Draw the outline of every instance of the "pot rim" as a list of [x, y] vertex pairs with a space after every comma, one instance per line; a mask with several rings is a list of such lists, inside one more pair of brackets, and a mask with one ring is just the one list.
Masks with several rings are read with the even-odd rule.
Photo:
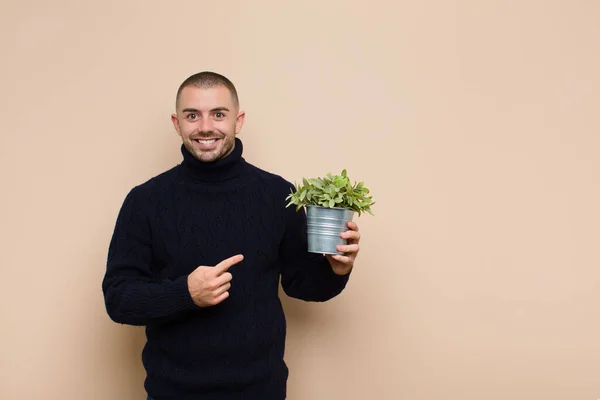
[[324, 209], [333, 210], [346, 210], [354, 212], [356, 211], [352, 209], [344, 207], [326, 207], [318, 205], [307, 205], [304, 207], [311, 207]]

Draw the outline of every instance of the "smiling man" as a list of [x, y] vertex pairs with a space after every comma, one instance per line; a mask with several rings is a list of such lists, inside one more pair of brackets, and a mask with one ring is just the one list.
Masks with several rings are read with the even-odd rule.
[[236, 90], [229, 80], [211, 75], [210, 74], [189, 77], [181, 86], [178, 92], [176, 104], [177, 113], [170, 116], [177, 132], [181, 137], [186, 148], [194, 157], [203, 162], [212, 162], [228, 156], [235, 147], [235, 137], [240, 132], [244, 122], [245, 113], [239, 111], [239, 103]]
[[285, 207], [285, 199], [294, 185], [277, 175], [260, 169], [244, 160], [242, 142], [238, 137], [246, 114], [240, 110], [237, 90], [227, 78], [214, 72], [202, 72], [189, 77], [179, 87], [176, 98], [176, 112], [170, 117], [181, 140], [182, 163], [136, 186], [127, 194], [118, 216], [109, 248], [107, 266], [102, 286], [108, 315], [117, 323], [146, 326], [146, 340], [141, 359], [147, 372], [145, 387], [150, 399], [213, 399], [282, 400], [286, 398], [287, 367], [284, 361], [286, 322], [278, 294], [279, 281], [288, 296], [308, 301], [326, 301], [338, 295], [346, 286], [358, 252], [360, 237], [356, 223], [349, 222], [349, 230], [341, 235], [349, 240], [348, 245], [338, 247], [345, 255], [320, 255], [307, 252], [306, 217], [304, 211]]

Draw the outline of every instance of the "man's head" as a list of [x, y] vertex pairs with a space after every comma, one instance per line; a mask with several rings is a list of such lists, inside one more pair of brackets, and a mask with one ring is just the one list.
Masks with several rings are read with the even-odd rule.
[[216, 161], [229, 155], [235, 146], [235, 136], [241, 131], [246, 113], [239, 111], [239, 102], [236, 89], [229, 79], [219, 74], [212, 72], [201, 72], [187, 78], [179, 87], [176, 99], [176, 113], [171, 116], [173, 124], [185, 147], [199, 160], [205, 162]]

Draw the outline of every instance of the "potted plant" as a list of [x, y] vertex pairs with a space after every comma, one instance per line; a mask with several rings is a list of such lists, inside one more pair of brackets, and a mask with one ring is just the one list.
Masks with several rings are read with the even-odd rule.
[[296, 212], [305, 206], [307, 215], [308, 251], [313, 253], [330, 254], [344, 254], [336, 249], [337, 245], [347, 245], [347, 240], [341, 238], [340, 234], [349, 229], [347, 223], [353, 220], [355, 211], [359, 216], [364, 212], [374, 215], [371, 209], [373, 202], [369, 189], [365, 187], [363, 182], [351, 184], [345, 169], [338, 175], [333, 175], [329, 173], [324, 177], [313, 178], [309, 179], [303, 178], [302, 185], [295, 184], [295, 189], [286, 198], [289, 202], [286, 206], [296, 205]]

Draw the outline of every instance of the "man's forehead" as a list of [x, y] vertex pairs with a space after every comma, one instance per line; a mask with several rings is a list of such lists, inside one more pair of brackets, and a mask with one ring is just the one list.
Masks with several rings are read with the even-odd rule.
[[180, 108], [185, 108], [186, 106], [191, 105], [198, 107], [211, 107], [218, 106], [233, 107], [233, 102], [232, 97], [228, 89], [223, 86], [218, 86], [206, 88], [193, 86], [189, 86], [182, 89], [179, 99]]

